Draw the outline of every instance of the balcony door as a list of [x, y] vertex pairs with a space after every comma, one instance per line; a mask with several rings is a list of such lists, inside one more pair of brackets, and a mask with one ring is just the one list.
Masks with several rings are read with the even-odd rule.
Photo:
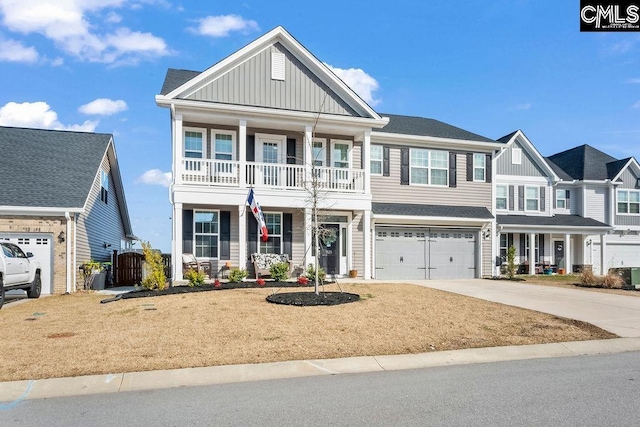
[[261, 185], [276, 187], [283, 185], [282, 179], [283, 175], [282, 173], [286, 158], [286, 154], [285, 149], [286, 145], [286, 136], [262, 134], [256, 134], [257, 143], [257, 161], [264, 164], [259, 167], [262, 169], [262, 176]]

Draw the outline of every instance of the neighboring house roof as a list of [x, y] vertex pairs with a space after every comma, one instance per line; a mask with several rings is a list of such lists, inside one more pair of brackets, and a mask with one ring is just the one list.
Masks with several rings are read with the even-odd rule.
[[126, 234], [133, 237], [114, 148], [112, 135], [108, 134], [9, 127], [0, 127], [0, 196], [0, 207], [12, 207], [30, 209], [46, 208], [53, 210], [81, 212], [84, 208], [97, 173], [100, 169], [104, 156], [108, 155], [111, 166], [112, 176]]
[[499, 142], [507, 144], [512, 138], [519, 130], [517, 130], [496, 140]]
[[633, 157], [629, 157], [629, 158], [624, 159], [613, 162], [607, 164], [607, 174], [610, 179], [613, 179], [618, 176], [618, 175], [627, 165], [632, 158]]
[[569, 175], [561, 168], [552, 161], [549, 157], [545, 157], [545, 160], [556, 174], [557, 174], [560, 179], [564, 181], [571, 181], [574, 179]]
[[[553, 167], [540, 153], [532, 142], [527, 137], [522, 130], [517, 130], [498, 139], [498, 142], [509, 145], [513, 148], [513, 144], [517, 141], [522, 148], [527, 152], [532, 159], [533, 163], [541, 170], [541, 172], [550, 178], [554, 181], [559, 181], [560, 179], [556, 171]], [[507, 147], [504, 148], [496, 156], [498, 159], [506, 151]]]
[[[605, 180], [613, 178], [624, 164], [618, 167], [619, 161], [613, 157], [586, 144], [547, 157], [573, 179], [582, 180]], [[614, 173], [612, 173], [615, 168], [619, 169]]]
[[375, 131], [380, 132], [435, 137], [462, 140], [485, 142], [496, 142], [496, 141], [465, 130], [434, 119], [411, 116], [406, 116], [382, 113], [379, 114], [383, 117], [388, 117], [391, 121], [384, 127]]
[[548, 226], [581, 227], [612, 228], [608, 225], [591, 218], [587, 218], [576, 215], [535, 216], [518, 215], [496, 215], [498, 225], [512, 225], [535, 226]]
[[484, 219], [491, 220], [493, 217], [489, 210], [485, 207], [461, 206], [429, 205], [398, 203], [384, 203], [372, 202], [372, 213], [380, 215], [415, 216], [434, 217], [462, 218], [477, 219]]
[[168, 68], [160, 94], [165, 95], [177, 88], [181, 86], [190, 80], [201, 74], [201, 72], [188, 70]]

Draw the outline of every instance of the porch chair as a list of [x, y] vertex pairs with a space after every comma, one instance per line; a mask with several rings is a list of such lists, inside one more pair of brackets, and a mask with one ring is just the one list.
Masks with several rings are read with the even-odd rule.
[[190, 269], [205, 273], [205, 275], [210, 277], [211, 267], [211, 263], [207, 261], [198, 261], [194, 254], [188, 253], [183, 253], [182, 256], [183, 269], [183, 273]]

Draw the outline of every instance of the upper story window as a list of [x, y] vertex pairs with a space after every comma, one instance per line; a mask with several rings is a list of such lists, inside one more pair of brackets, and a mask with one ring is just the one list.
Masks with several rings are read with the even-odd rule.
[[195, 256], [197, 257], [218, 258], [219, 224], [219, 213], [216, 211], [194, 211]]
[[383, 169], [383, 146], [377, 145], [371, 145], [370, 156], [370, 173], [373, 175], [382, 175]]
[[496, 188], [496, 209], [502, 209], [506, 210], [507, 208], [508, 194], [508, 187], [505, 185], [497, 185]]
[[264, 217], [268, 232], [268, 239], [266, 242], [260, 241], [259, 245], [260, 253], [267, 253], [282, 254], [282, 229], [283, 231], [282, 222], [282, 213], [264, 213]]
[[475, 153], [473, 156], [473, 180], [478, 181], [485, 182], [486, 178], [486, 154], [481, 154]]
[[184, 157], [191, 158], [202, 159], [206, 157], [205, 149], [206, 145], [205, 130], [203, 129], [190, 129], [184, 131]]
[[217, 160], [234, 160], [235, 144], [235, 132], [228, 131], [224, 131], [212, 130], [213, 148], [212, 146], [213, 154], [213, 158]]
[[527, 186], [525, 189], [525, 210], [530, 211], [540, 211], [540, 202], [539, 198], [540, 194], [540, 187], [531, 187]]
[[325, 166], [326, 158], [326, 140], [322, 139], [314, 139], [312, 152], [313, 164], [314, 166], [318, 166], [320, 167]]
[[565, 209], [569, 208], [569, 202], [568, 204], [569, 194], [569, 190], [565, 190], [560, 189], [556, 190], [556, 196], [555, 200], [556, 204], [556, 208], [561, 209]]
[[444, 186], [448, 185], [448, 152], [422, 149], [416, 149], [412, 148], [410, 151], [410, 184], [416, 184], [435, 185]]
[[512, 156], [512, 164], [516, 165], [517, 164], [518, 165], [522, 163], [522, 149], [520, 148], [512, 148], [511, 152]]
[[351, 143], [347, 141], [334, 141], [332, 147], [332, 151], [331, 155], [333, 164], [334, 167], [341, 168], [350, 168], [351, 154]]
[[101, 201], [107, 205], [108, 201], [109, 177], [107, 173], [103, 170], [101, 170], [101, 184], [100, 197]]
[[618, 198], [617, 203], [617, 208], [618, 214], [640, 214], [640, 191], [618, 190], [617, 194]]

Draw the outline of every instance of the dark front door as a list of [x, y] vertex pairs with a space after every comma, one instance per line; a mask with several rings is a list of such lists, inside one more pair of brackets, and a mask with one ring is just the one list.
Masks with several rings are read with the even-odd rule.
[[560, 241], [555, 241], [554, 244], [554, 257], [556, 266], [560, 268], [564, 268], [564, 256], [565, 258], [564, 242]]
[[339, 251], [340, 233], [340, 229], [339, 225], [328, 224], [322, 226], [322, 230], [320, 233], [319, 245], [320, 249], [320, 254], [319, 263], [327, 275], [340, 274], [340, 255]]

